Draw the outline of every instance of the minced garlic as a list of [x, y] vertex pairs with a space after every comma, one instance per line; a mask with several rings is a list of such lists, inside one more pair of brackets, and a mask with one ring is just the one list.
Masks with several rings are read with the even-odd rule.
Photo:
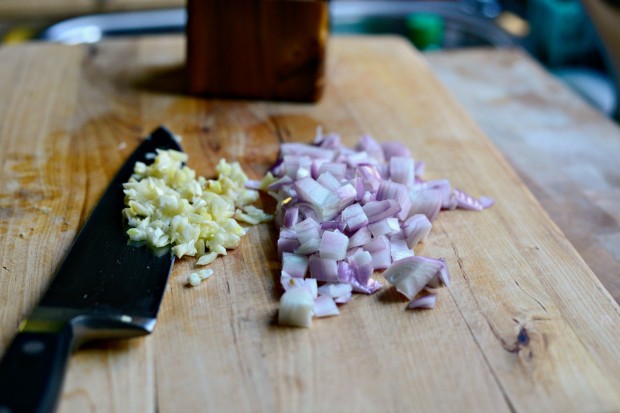
[[[134, 173], [128, 182], [124, 184], [125, 202], [127, 208], [123, 209], [123, 214], [131, 228], [127, 232], [132, 241], [143, 242], [154, 249], [172, 245], [173, 253], [179, 258], [186, 255], [198, 257], [196, 265], [206, 265], [214, 261], [217, 256], [226, 254], [226, 250], [236, 248], [247, 230], [239, 224], [243, 222], [253, 225], [272, 219], [272, 216], [251, 205], [258, 199], [258, 192], [245, 188], [247, 177], [237, 162], [229, 163], [222, 159], [216, 167], [217, 179], [209, 181], [203, 177], [196, 177], [196, 172], [184, 164], [187, 160], [187, 153], [171, 150], [158, 150], [153, 162], [150, 166], [138, 161], [135, 165]], [[193, 285], [197, 280], [194, 276], [188, 284]]]
[[213, 273], [213, 269], [204, 269], [206, 270], [201, 270], [196, 272], [192, 272], [187, 278], [187, 284], [191, 286], [195, 286], [199, 285], [201, 281], [206, 279], [210, 277]]

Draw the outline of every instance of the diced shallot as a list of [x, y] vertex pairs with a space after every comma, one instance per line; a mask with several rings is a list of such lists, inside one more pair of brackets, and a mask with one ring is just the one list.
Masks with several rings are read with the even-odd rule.
[[338, 271], [338, 267], [337, 260], [333, 259], [326, 258], [322, 258], [318, 255], [315, 254], [310, 256], [309, 261], [310, 273], [312, 277], [319, 281], [334, 282], [339, 282]]
[[390, 158], [389, 165], [389, 169], [390, 179], [394, 182], [402, 184], [406, 186], [410, 186], [414, 184], [415, 170], [414, 166], [415, 164], [413, 158], [409, 157], [394, 156]]
[[313, 299], [309, 292], [302, 288], [291, 288], [282, 295], [280, 302], [280, 306], [278, 314], [278, 324], [302, 327], [310, 327], [312, 322], [312, 318], [314, 311], [315, 304]]
[[311, 295], [313, 299], [317, 298], [318, 294], [318, 287], [317, 280], [312, 278], [302, 278], [292, 277], [288, 274], [282, 271], [281, 280], [281, 284], [284, 290], [286, 291], [292, 288], [301, 288], [307, 290]]
[[456, 207], [463, 209], [476, 210], [481, 210], [489, 207], [493, 205], [494, 201], [490, 198], [486, 197], [482, 197], [479, 199], [474, 198], [466, 193], [458, 189], [454, 189], [453, 194], [454, 199], [456, 203]]
[[436, 303], [436, 293], [430, 293], [423, 296], [415, 299], [410, 302], [407, 307], [409, 309], [431, 309], [435, 307]]
[[376, 270], [379, 269], [385, 269], [389, 267], [392, 262], [391, 257], [390, 244], [388, 239], [384, 235], [374, 239], [370, 242], [363, 246], [364, 250], [368, 251], [372, 257], [373, 268]]
[[321, 230], [337, 230], [341, 232], [344, 232], [346, 227], [346, 223], [342, 221], [325, 221], [320, 224], [321, 228]]
[[323, 317], [339, 315], [340, 312], [337, 306], [335, 301], [332, 297], [325, 295], [319, 295], [314, 302], [314, 315], [317, 317]]
[[319, 248], [319, 257], [337, 260], [341, 260], [345, 258], [347, 249], [348, 249], [349, 239], [346, 235], [336, 230], [337, 231], [325, 231], [322, 236]]
[[320, 239], [316, 238], [313, 238], [300, 245], [298, 248], [293, 251], [295, 254], [302, 255], [307, 255], [312, 254], [319, 251], [320, 245]]
[[398, 142], [391, 141], [381, 143], [381, 147], [383, 151], [386, 161], [388, 161], [394, 156], [411, 157], [411, 153], [407, 147], [402, 144]]
[[319, 176], [316, 181], [324, 187], [333, 192], [337, 191], [341, 186], [339, 180], [330, 173], [329, 172], [325, 172], [320, 175]]
[[397, 233], [390, 236], [390, 251], [392, 262], [398, 261], [398, 260], [415, 255], [413, 250], [408, 246], [404, 235], [402, 231]]
[[355, 231], [364, 226], [368, 224], [368, 218], [365, 213], [362, 207], [358, 202], [354, 204], [349, 206], [344, 209], [341, 214], [343, 219], [347, 223], [347, 228], [351, 231]]
[[422, 214], [417, 214], [404, 221], [402, 228], [408, 247], [412, 249], [420, 242], [425, 240], [432, 227], [432, 224], [426, 215]]
[[336, 195], [328, 189], [310, 177], [307, 176], [296, 181], [294, 185], [300, 200], [308, 202], [321, 210], [323, 219], [332, 219], [339, 211], [336, 210], [338, 202], [338, 199]]
[[303, 221], [298, 223], [294, 226], [299, 242], [303, 244], [308, 241], [314, 239], [318, 240], [320, 237], [319, 229], [320, 231], [320, 226], [317, 222], [310, 218], [308, 218]]
[[410, 215], [423, 214], [432, 222], [436, 217], [441, 209], [443, 202], [443, 194], [441, 190], [424, 188], [422, 189], [413, 189], [409, 188], [409, 193], [411, 204]]
[[336, 194], [338, 198], [338, 205], [339, 211], [354, 203], [357, 195], [356, 189], [349, 182], [336, 190]]
[[350, 248], [363, 246], [364, 245], [371, 241], [372, 237], [372, 233], [367, 226], [365, 226], [356, 231], [351, 237], [349, 241], [349, 246]]
[[284, 238], [280, 237], [282, 238], [278, 239], [277, 244], [278, 256], [281, 258], [284, 252], [293, 252], [299, 248], [300, 244], [298, 240], [296, 239]]
[[345, 177], [346, 169], [346, 164], [342, 163], [332, 162], [325, 162], [320, 165], [318, 172], [319, 175], [328, 172], [333, 176], [338, 179], [342, 179]]
[[391, 217], [395, 215], [401, 211], [401, 207], [396, 200], [392, 199], [385, 199], [387, 200], [371, 201], [365, 204], [362, 208], [364, 212], [368, 218], [368, 223], [372, 223], [380, 220], [386, 218]]
[[282, 266], [282, 270], [293, 277], [304, 278], [308, 269], [308, 259], [306, 256], [294, 254], [288, 252], [284, 252], [282, 259], [283, 264]]
[[354, 280], [351, 283], [354, 292], [366, 294], [373, 294], [384, 286], [380, 282], [370, 278], [366, 284], [362, 284]]
[[427, 237], [440, 210], [459, 208], [473, 210], [486, 209], [494, 203], [489, 197], [475, 198], [458, 189], [453, 190], [447, 179], [422, 180], [425, 164], [421, 161], [414, 161], [408, 148], [399, 142], [378, 142], [368, 135], [363, 136], [354, 149], [342, 146], [338, 134], [325, 134], [319, 129], [313, 144], [287, 143], [281, 145], [280, 156], [263, 181], [248, 184], [267, 191], [278, 201], [275, 223], [281, 227], [277, 246], [278, 254], [282, 259], [281, 283], [286, 292], [282, 299], [279, 322], [294, 325], [310, 326], [312, 316], [321, 317], [339, 314], [338, 305], [351, 301], [351, 292], [371, 294], [382, 288], [382, 284], [372, 277], [374, 271], [386, 269], [383, 276], [411, 301], [408, 308], [433, 308], [437, 299], [434, 292], [415, 298], [426, 287], [432, 288], [450, 284], [448, 268], [444, 260], [415, 256], [413, 248]]
[[399, 206], [400, 210], [397, 215], [399, 219], [404, 220], [408, 217], [412, 206], [407, 187], [405, 185], [389, 181], [382, 181], [379, 186], [376, 197], [377, 201], [388, 200], [395, 200]]
[[311, 158], [315, 158], [326, 159], [330, 161], [335, 157], [336, 151], [329, 149], [321, 148], [316, 146], [308, 145], [301, 143], [283, 143], [280, 147], [280, 152], [282, 156], [290, 155], [307, 156]]
[[372, 234], [375, 238], [380, 236], [394, 233], [400, 231], [400, 227], [399, 220], [393, 216], [389, 218], [385, 218], [381, 220], [368, 225], [368, 227]]
[[347, 281], [357, 280], [356, 281], [362, 284], [367, 284], [372, 274], [374, 269], [373, 260], [374, 257], [367, 251], [362, 250], [358, 250], [357, 252], [348, 258], [348, 260], [351, 270], [351, 274], [352, 278]]
[[352, 290], [352, 286], [348, 283], [327, 283], [318, 288], [318, 294], [322, 295], [326, 295], [332, 297], [336, 303], [346, 303], [350, 301], [351, 297]]
[[292, 207], [287, 209], [285, 213], [283, 225], [288, 228], [293, 227], [298, 223], [299, 219], [299, 208], [297, 207]]
[[381, 163], [385, 161], [384, 152], [382, 148], [373, 138], [368, 135], [363, 135], [360, 139], [359, 143], [356, 146], [356, 150], [366, 152], [370, 157], [376, 161]]
[[390, 266], [383, 274], [387, 281], [394, 285], [398, 291], [411, 300], [444, 268], [446, 267], [445, 262], [435, 259], [416, 256], [412, 256], [397, 261]]

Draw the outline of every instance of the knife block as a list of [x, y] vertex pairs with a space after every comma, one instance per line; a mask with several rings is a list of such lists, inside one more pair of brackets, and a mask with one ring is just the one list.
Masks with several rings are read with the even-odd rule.
[[188, 0], [187, 55], [188, 88], [190, 93], [213, 97], [314, 102], [320, 98], [324, 81], [325, 51], [328, 34], [328, 9], [326, 1], [302, 0]]

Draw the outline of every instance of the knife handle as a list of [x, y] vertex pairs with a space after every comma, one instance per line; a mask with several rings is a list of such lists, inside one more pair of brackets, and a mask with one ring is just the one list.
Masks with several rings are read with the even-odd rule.
[[56, 408], [59, 394], [61, 390], [68, 358], [73, 348], [73, 334], [71, 326], [67, 326], [56, 332], [20, 332], [11, 343], [0, 362], [0, 413], [40, 413], [53, 412]]

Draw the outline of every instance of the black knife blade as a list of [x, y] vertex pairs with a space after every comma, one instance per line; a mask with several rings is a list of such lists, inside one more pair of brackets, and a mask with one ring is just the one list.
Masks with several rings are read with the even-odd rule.
[[152, 332], [174, 259], [171, 251], [155, 253], [147, 248], [129, 243], [121, 212], [124, 207], [123, 183], [128, 181], [137, 161], [148, 163], [147, 155], [158, 149], [171, 149], [182, 151], [180, 146], [169, 131], [160, 126], [131, 155], [114, 178], [79, 233], [39, 304], [21, 324], [18, 333], [0, 361], [0, 413], [41, 412], [54, 411], [61, 388], [67, 360], [71, 352], [86, 342], [97, 339], [111, 339], [137, 337]]

